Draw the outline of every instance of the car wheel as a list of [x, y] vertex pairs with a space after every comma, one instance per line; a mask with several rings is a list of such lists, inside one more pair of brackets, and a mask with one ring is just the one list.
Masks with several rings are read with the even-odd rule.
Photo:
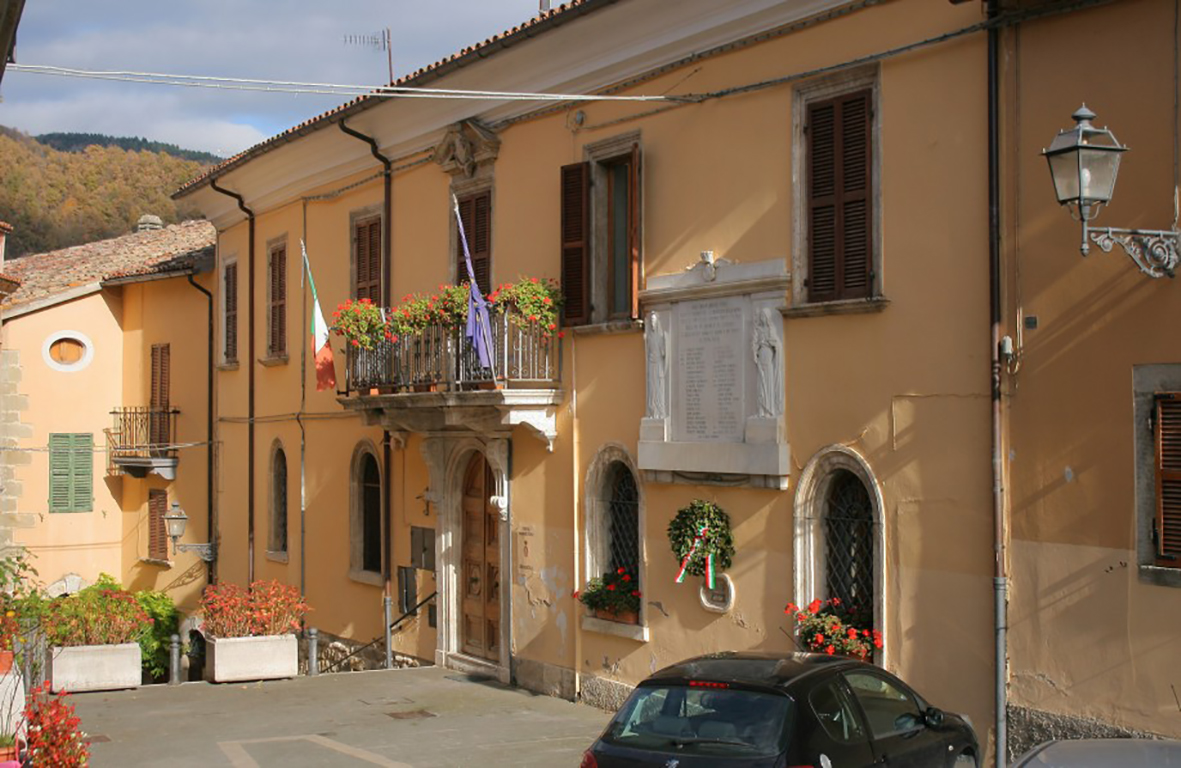
[[961, 753], [954, 759], [953, 768], [977, 768], [976, 758], [972, 755], [968, 753]]

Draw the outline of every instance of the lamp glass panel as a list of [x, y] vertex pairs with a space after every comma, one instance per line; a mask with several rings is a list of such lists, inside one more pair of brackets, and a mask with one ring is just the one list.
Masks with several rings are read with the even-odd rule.
[[1047, 155], [1047, 158], [1055, 187], [1058, 203], [1063, 204], [1077, 201], [1079, 197], [1079, 178], [1078, 155], [1077, 151], [1072, 151], [1059, 154]]
[[1105, 203], [1111, 200], [1113, 192], [1121, 153], [1106, 148], [1084, 147], [1079, 149], [1079, 160], [1080, 196], [1087, 202]]
[[174, 538], [182, 537], [187, 523], [187, 516], [182, 515], [176, 516], [166, 514], [165, 519], [169, 537]]

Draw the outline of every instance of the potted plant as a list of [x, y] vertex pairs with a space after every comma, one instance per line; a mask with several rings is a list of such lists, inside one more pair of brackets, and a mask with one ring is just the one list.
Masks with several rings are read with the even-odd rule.
[[592, 578], [584, 589], [575, 593], [576, 598], [589, 607], [597, 618], [637, 625], [641, 594], [636, 577], [626, 569], [621, 567], [612, 572], [605, 573], [602, 577]]
[[351, 347], [370, 350], [383, 341], [397, 341], [391, 330], [391, 326], [384, 316], [382, 310], [367, 297], [356, 301], [350, 299], [339, 305], [332, 314], [333, 320], [332, 331], [338, 335], [342, 336]]
[[50, 687], [48, 683], [43, 686], [34, 688], [29, 697], [25, 712], [25, 718], [28, 737], [27, 759], [31, 765], [59, 768], [80, 768], [89, 764], [89, 750], [84, 734], [80, 729], [80, 719], [76, 716], [74, 706], [66, 701], [67, 693], [50, 694]]
[[255, 581], [248, 589], [229, 583], [206, 587], [201, 603], [207, 652], [206, 678], [215, 682], [290, 678], [298, 675], [298, 647], [295, 632], [309, 609], [297, 588], [274, 581]]
[[151, 626], [152, 621], [131, 593], [126, 591], [108, 575], [102, 574], [97, 583], [74, 594], [54, 599], [45, 606], [41, 624], [51, 650], [49, 675], [52, 691], [72, 691], [107, 690], [138, 687], [142, 677], [142, 656], [138, 638]]
[[862, 660], [870, 660], [875, 649], [882, 649], [882, 638], [880, 632], [865, 625], [865, 619], [858, 620], [858, 612], [846, 607], [838, 597], [825, 600], [814, 599], [808, 606], [799, 606], [789, 602], [784, 611], [795, 618], [798, 639], [807, 650], [835, 655], [846, 655]]

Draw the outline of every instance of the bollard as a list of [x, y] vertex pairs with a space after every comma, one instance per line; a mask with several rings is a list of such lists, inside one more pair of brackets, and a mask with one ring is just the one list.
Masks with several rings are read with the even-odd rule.
[[383, 598], [385, 637], [385, 669], [393, 669], [392, 648], [392, 634], [391, 630], [392, 616], [392, 598], [387, 594]]
[[308, 676], [315, 676], [319, 674], [318, 665], [318, 630], [314, 627], [307, 629], [307, 639], [308, 643], [307, 647], [308, 657]]
[[180, 644], [180, 639], [178, 634], [172, 634], [170, 640], [170, 685], [179, 685], [181, 681]]

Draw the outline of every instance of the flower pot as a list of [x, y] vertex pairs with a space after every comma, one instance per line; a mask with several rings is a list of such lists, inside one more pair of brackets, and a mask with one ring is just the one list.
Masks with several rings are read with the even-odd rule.
[[12, 650], [0, 650], [0, 674], [6, 674], [10, 672], [12, 668], [14, 655]]
[[51, 648], [49, 667], [51, 688], [55, 692], [66, 691], [70, 692], [125, 689], [139, 687], [142, 677], [142, 658], [140, 646], [136, 643], [62, 647]]
[[612, 611], [605, 609], [594, 609], [594, 616], [600, 619], [628, 624], [638, 624], [638, 611]]
[[294, 634], [234, 638], [209, 638], [207, 642], [206, 679], [215, 682], [228, 682], [291, 678], [298, 676], [298, 645]]

